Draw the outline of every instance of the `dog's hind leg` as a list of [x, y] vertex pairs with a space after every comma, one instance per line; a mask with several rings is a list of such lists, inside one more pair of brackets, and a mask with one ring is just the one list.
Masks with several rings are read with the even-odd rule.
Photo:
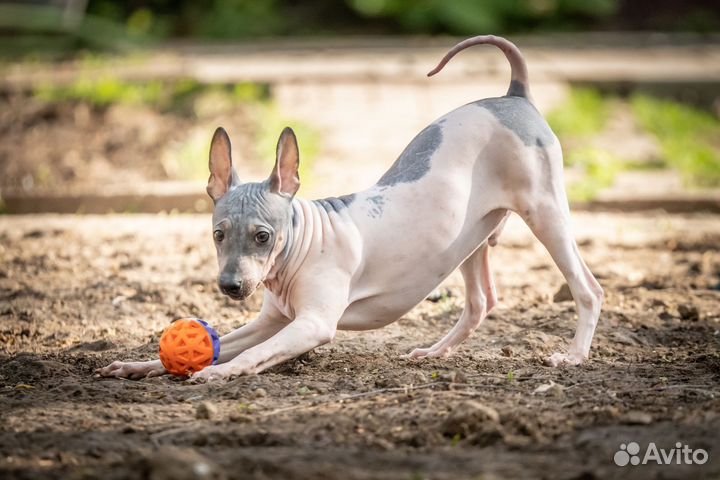
[[569, 226], [570, 218], [564, 191], [559, 191], [560, 195], [549, 192], [543, 195], [538, 204], [533, 208], [526, 210], [523, 217], [537, 238], [543, 243], [567, 281], [578, 311], [578, 322], [575, 335], [566, 353], [554, 353], [545, 362], [550, 366], [569, 365], [576, 365], [588, 358], [593, 335], [598, 321], [603, 300], [603, 289], [592, 274], [581, 257]]
[[461, 317], [446, 336], [429, 348], [417, 348], [405, 357], [407, 358], [446, 357], [478, 327], [497, 302], [493, 278], [489, 269], [488, 254], [489, 250], [488, 243], [484, 242], [480, 247], [463, 262], [459, 268], [464, 280], [466, 301]]

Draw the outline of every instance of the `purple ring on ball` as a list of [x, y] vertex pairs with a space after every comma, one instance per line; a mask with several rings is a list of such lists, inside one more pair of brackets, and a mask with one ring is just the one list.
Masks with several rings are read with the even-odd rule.
[[193, 318], [202, 324], [210, 337], [212, 342], [213, 348], [213, 358], [212, 363], [213, 365], [217, 364], [219, 358], [220, 350], [220, 341], [218, 333], [206, 322], [204, 320], [197, 318]]

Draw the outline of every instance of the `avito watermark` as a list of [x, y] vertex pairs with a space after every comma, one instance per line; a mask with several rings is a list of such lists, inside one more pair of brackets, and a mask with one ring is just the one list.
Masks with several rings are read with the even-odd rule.
[[666, 449], [658, 448], [654, 442], [649, 443], [643, 455], [640, 455], [640, 445], [636, 442], [622, 443], [619, 449], [615, 454], [613, 458], [616, 465], [623, 467], [629, 465], [645, 465], [649, 463], [654, 463], [660, 465], [668, 465], [673, 464], [680, 465], [705, 464], [708, 460], [708, 452], [703, 449], [692, 449], [689, 445], [684, 445], [680, 442], [676, 443], [674, 448]]

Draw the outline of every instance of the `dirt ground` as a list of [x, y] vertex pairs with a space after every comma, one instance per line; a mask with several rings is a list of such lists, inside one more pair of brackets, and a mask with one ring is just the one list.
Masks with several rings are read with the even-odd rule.
[[[0, 216], [0, 478], [277, 479], [646, 478], [719, 478], [720, 472], [720, 223], [717, 216], [648, 214], [576, 214], [576, 230], [585, 259], [606, 289], [606, 302], [589, 361], [581, 367], [551, 369], [541, 359], [566, 345], [577, 322], [573, 303], [554, 296], [564, 282], [548, 256], [517, 221], [512, 221], [491, 256], [501, 303], [452, 358], [413, 362], [398, 357], [414, 347], [433, 343], [449, 329], [461, 312], [464, 297], [456, 275], [447, 280], [437, 301], [425, 301], [394, 325], [371, 333], [340, 332], [331, 344], [261, 374], [213, 384], [191, 384], [171, 376], [137, 381], [95, 378], [92, 370], [118, 359], [152, 359], [162, 330], [173, 318], [199, 316], [224, 333], [250, 320], [259, 307], [259, 294], [242, 305], [221, 296], [215, 285], [216, 266], [207, 216]], [[616, 466], [612, 459], [622, 444], [632, 442], [670, 450], [678, 443], [709, 452], [706, 464]]]

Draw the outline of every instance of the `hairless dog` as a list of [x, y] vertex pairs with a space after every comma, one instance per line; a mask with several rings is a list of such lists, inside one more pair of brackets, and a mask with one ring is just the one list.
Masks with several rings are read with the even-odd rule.
[[[490, 44], [502, 49], [513, 71], [507, 95], [480, 100], [453, 110], [422, 129], [378, 182], [366, 190], [335, 198], [310, 201], [297, 198], [299, 155], [296, 137], [290, 128], [284, 128], [278, 141], [275, 165], [268, 179], [258, 183], [242, 183], [232, 167], [230, 137], [218, 127], [211, 144], [207, 192], [214, 202], [212, 229], [219, 262], [218, 284], [223, 293], [236, 300], [246, 299], [262, 282], [265, 286], [263, 306], [256, 319], [222, 337], [219, 363], [193, 374], [194, 379], [212, 380], [259, 372], [331, 341], [338, 329], [363, 330], [385, 327], [410, 311], [459, 266], [465, 285], [466, 304], [460, 318], [446, 336], [430, 346], [413, 349], [406, 358], [446, 357], [478, 327], [497, 301], [489, 260], [489, 245], [494, 245], [507, 216], [515, 211], [549, 252], [568, 283], [578, 311], [577, 331], [567, 351], [552, 354], [545, 362], [552, 366], [581, 364], [587, 358], [603, 300], [603, 290], [582, 259], [570, 229], [570, 215], [564, 186], [561, 145], [531, 100], [526, 63], [515, 44], [496, 36], [477, 36], [457, 44], [428, 75], [436, 74], [458, 52], [473, 45]], [[103, 376], [138, 378], [165, 374], [158, 360], [146, 362], [116, 362], [98, 371]]]

